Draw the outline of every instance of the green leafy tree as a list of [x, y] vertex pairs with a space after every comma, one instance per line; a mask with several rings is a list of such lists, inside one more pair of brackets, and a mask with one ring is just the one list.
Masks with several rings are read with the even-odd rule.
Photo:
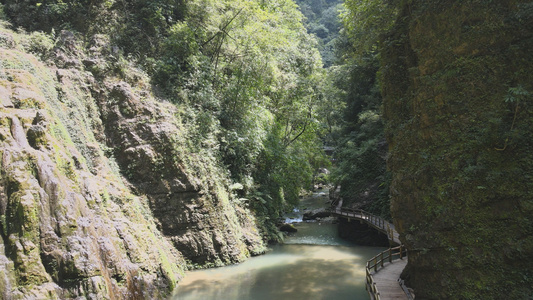
[[342, 14], [342, 19], [349, 36], [353, 41], [354, 48], [357, 54], [361, 55], [368, 51], [372, 50], [379, 43], [381, 35], [389, 31], [392, 27], [399, 13], [397, 0], [346, 0], [344, 4], [345, 8]]
[[[250, 199], [252, 205], [264, 218], [266, 227], [271, 229], [271, 224], [286, 209], [296, 204], [301, 190], [311, 186], [312, 177], [318, 161], [324, 161], [318, 136], [320, 117], [317, 113], [322, 94], [320, 88], [324, 74], [316, 40], [308, 34], [302, 23], [303, 17], [294, 2], [288, 0], [268, 1], [194, 1], [188, 4], [188, 16], [183, 22], [173, 25], [168, 37], [163, 43], [163, 56], [156, 64], [155, 73], [159, 84], [170, 94], [178, 95], [176, 102], [189, 108], [190, 115], [195, 116], [204, 113], [210, 116], [215, 128], [201, 133], [195, 138], [200, 142], [210, 140], [217, 145], [221, 160], [230, 172], [233, 181], [243, 186], [241, 195]], [[189, 116], [183, 116], [192, 123], [200, 121]]]
[[[311, 186], [312, 175], [319, 161], [323, 161], [320, 140], [317, 133], [321, 130], [320, 117], [317, 112], [324, 95], [320, 90], [324, 75], [317, 41], [303, 26], [303, 15], [292, 0], [151, 0], [145, 1], [85, 0], [81, 1], [57, 0], [39, 2], [30, 0], [5, 0], [5, 12], [17, 26], [23, 26], [29, 30], [40, 29], [46, 31], [68, 29], [81, 36], [88, 45], [94, 35], [105, 36], [115, 50], [117, 58], [134, 63], [148, 73], [159, 96], [173, 102], [179, 109], [179, 117], [185, 125], [191, 150], [210, 157], [222, 169], [227, 169], [231, 180], [243, 189], [237, 189], [240, 197], [248, 200], [260, 214], [268, 231], [282, 210], [296, 204], [301, 190]], [[107, 72], [100, 72], [100, 76], [107, 76]]]
[[336, 73], [330, 73], [330, 76], [334, 76], [338, 91], [337, 98], [345, 104], [343, 117], [337, 135], [337, 150], [336, 154], [337, 166], [333, 174], [334, 181], [341, 186], [341, 195], [346, 206], [354, 206], [365, 209], [385, 217], [390, 217], [388, 195], [389, 177], [387, 173], [385, 160], [387, 149], [384, 134], [384, 127], [381, 112], [381, 97], [376, 75], [378, 64], [376, 57], [368, 54], [365, 60], [349, 60], [346, 65], [339, 68]]
[[332, 0], [328, 1], [318, 0], [296, 0], [299, 6], [301, 11], [306, 17], [305, 23], [309, 33], [316, 35], [318, 37], [319, 43], [318, 47], [321, 54], [324, 65], [326, 68], [332, 66], [335, 62], [335, 42], [338, 37], [341, 26], [339, 15], [342, 8], [342, 0]]

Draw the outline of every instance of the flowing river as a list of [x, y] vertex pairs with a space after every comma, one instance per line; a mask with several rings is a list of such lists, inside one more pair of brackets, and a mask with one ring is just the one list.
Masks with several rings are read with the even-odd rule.
[[[288, 299], [292, 300], [301, 299], [309, 300], [332, 299], [338, 300], [347, 299], [355, 300], [360, 299], [370, 299], [365, 289], [365, 265], [367, 260], [386, 248], [376, 247], [362, 247], [338, 238], [336, 224], [317, 222], [301, 222], [301, 215], [297, 209], [293, 215], [289, 215], [287, 221], [293, 221], [298, 232], [287, 237], [284, 244], [271, 246], [271, 251], [261, 256], [253, 257], [241, 264], [219, 268], [193, 271], [187, 273], [171, 299], [176, 300], [237, 300]], [[301, 201], [300, 208], [312, 208], [318, 205], [323, 205], [326, 199], [323, 193], [316, 193]]]

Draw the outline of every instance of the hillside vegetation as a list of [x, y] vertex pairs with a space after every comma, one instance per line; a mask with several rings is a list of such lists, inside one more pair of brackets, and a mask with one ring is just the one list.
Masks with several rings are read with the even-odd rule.
[[322, 130], [317, 112], [321, 104], [322, 65], [316, 41], [304, 28], [298, 7], [291, 1], [164, 1], [7, 1], [1, 5], [0, 51], [1, 141], [2, 170], [0, 182], [1, 236], [0, 292], [6, 299], [33, 298], [71, 298], [104, 295], [121, 298], [165, 297], [175, 286], [185, 268], [233, 263], [263, 252], [268, 241], [280, 239], [275, 224], [283, 211], [297, 203], [300, 191], [311, 186], [313, 174], [320, 165], [326, 164], [319, 137]]

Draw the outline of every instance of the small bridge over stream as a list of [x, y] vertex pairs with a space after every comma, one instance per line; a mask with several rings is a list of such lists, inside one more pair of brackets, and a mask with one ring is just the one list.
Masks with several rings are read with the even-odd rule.
[[382, 252], [366, 262], [366, 288], [372, 300], [405, 299], [413, 300], [414, 298], [400, 279], [400, 275], [407, 263], [407, 249], [401, 245], [398, 232], [395, 229], [393, 224], [380, 217], [359, 209], [355, 209], [336, 207], [330, 209], [331, 214], [351, 220], [357, 220], [367, 224], [379, 231], [386, 234], [391, 244], [400, 245]]

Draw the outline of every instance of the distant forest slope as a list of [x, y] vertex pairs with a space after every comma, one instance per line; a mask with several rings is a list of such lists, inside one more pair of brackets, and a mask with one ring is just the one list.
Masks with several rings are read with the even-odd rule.
[[308, 29], [308, 32], [317, 36], [319, 40], [319, 48], [325, 68], [332, 66], [337, 60], [336, 51], [336, 44], [339, 37], [339, 33], [341, 29], [341, 21], [339, 15], [342, 8], [343, 0], [297, 0], [295, 1], [306, 18], [304, 23]]

